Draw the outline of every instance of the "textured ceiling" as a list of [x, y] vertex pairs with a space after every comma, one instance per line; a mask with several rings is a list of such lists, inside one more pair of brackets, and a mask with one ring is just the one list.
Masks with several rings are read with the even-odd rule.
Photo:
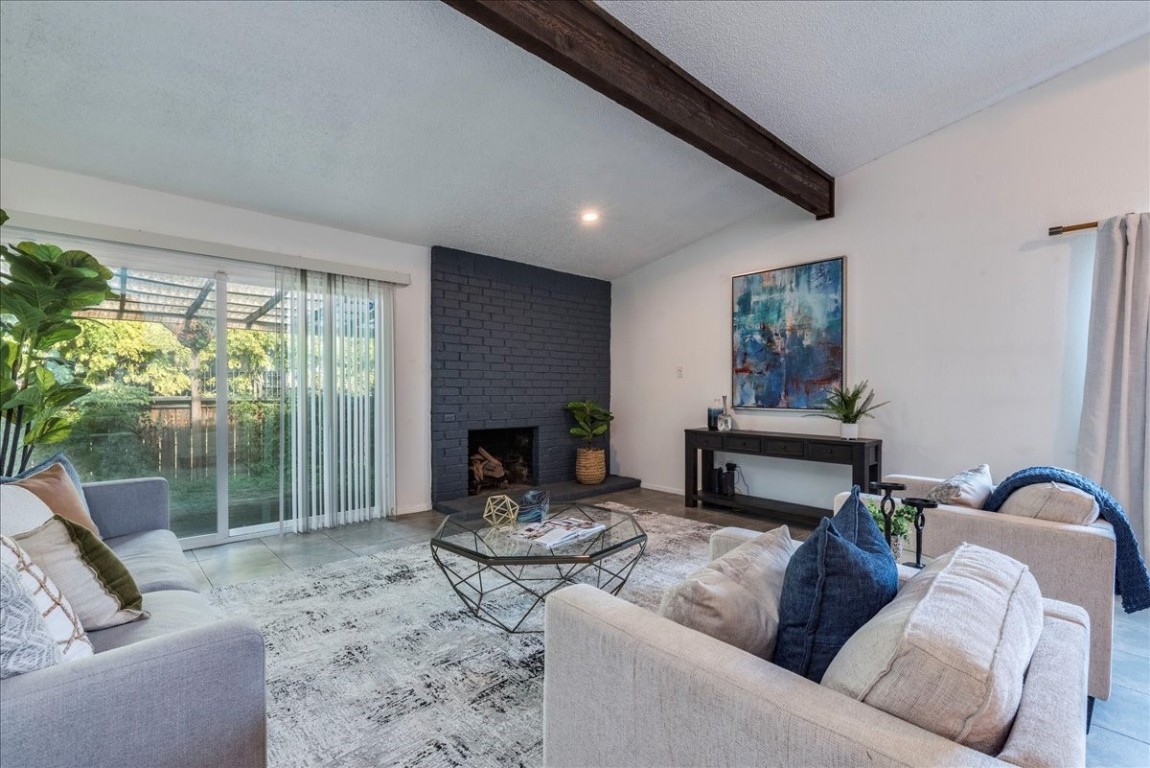
[[[598, 277], [617, 277], [782, 200], [438, 2], [1, 2], [0, 6], [0, 154], [8, 158], [412, 243], [446, 245]], [[832, 173], [839, 174], [1147, 31], [1146, 3], [657, 3], [603, 2], [608, 9], [720, 94]], [[605, 215], [595, 229], [578, 225], [577, 212], [594, 205]]]
[[602, 7], [713, 90], [836, 177], [1150, 31], [1150, 3], [1140, 0], [1121, 2], [985, 1], [857, 2], [805, 0], [801, 2], [719, 2], [695, 0], [597, 0]]

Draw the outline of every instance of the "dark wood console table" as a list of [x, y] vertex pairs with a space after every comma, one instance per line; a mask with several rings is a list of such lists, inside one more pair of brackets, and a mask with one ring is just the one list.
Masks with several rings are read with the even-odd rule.
[[701, 501], [704, 505], [735, 510], [757, 515], [803, 518], [810, 522], [832, 514], [829, 498], [825, 508], [739, 494], [731, 496], [699, 490], [699, 455], [701, 451], [704, 478], [709, 477], [714, 467], [715, 451], [847, 465], [852, 466], [852, 484], [857, 484], [866, 492], [872, 483], [881, 480], [882, 441], [877, 439], [848, 439], [830, 436], [736, 430], [721, 432], [698, 428], [685, 430], [685, 505], [696, 508]]

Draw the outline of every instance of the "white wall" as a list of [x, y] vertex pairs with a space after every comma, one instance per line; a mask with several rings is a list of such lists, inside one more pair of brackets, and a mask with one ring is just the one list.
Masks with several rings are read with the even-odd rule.
[[[789, 205], [717, 233], [614, 282], [612, 363], [613, 471], [642, 478], [645, 487], [682, 491], [683, 428], [705, 425], [705, 407], [730, 388], [731, 275], [842, 255], [847, 255], [847, 379], [869, 379], [881, 400], [892, 402], [862, 424], [862, 435], [884, 439], [884, 470], [943, 476], [988, 461], [997, 480], [1024, 466], [1048, 463], [1074, 467], [1081, 395], [1094, 232], [1048, 238], [1046, 228], [1150, 209], [1150, 39], [1143, 38], [838, 178], [837, 217], [820, 223]], [[824, 505], [851, 480], [849, 469], [808, 463], [733, 456], [746, 471], [752, 494]], [[837, 422], [792, 414], [737, 412], [739, 428], [837, 435]]]
[[428, 248], [334, 229], [88, 177], [0, 159], [0, 206], [14, 210], [307, 257], [331, 262], [367, 266], [409, 273], [412, 284], [395, 290], [396, 335], [396, 383], [397, 505], [400, 513], [430, 509], [430, 280]]

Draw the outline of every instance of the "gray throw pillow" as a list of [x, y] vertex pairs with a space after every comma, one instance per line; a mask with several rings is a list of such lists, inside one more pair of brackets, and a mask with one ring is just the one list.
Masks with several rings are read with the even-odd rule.
[[23, 588], [20, 577], [15, 570], [5, 564], [0, 564], [0, 680], [55, 665], [63, 661], [62, 654], [32, 598]]
[[926, 498], [942, 504], [962, 506], [981, 510], [994, 489], [989, 465], [983, 464], [975, 468], [958, 473], [936, 486], [928, 492]]
[[775, 647], [778, 628], [779, 602], [787, 566], [797, 544], [791, 540], [788, 527], [782, 526], [744, 543], [692, 574], [685, 580], [665, 593], [659, 612], [665, 617], [765, 659], [770, 659]]

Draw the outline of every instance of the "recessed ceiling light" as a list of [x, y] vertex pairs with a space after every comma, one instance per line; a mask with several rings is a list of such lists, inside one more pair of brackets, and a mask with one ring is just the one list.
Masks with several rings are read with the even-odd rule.
[[592, 210], [587, 210], [582, 213], [580, 217], [582, 222], [586, 224], [596, 223], [600, 218], [600, 214], [596, 211]]

